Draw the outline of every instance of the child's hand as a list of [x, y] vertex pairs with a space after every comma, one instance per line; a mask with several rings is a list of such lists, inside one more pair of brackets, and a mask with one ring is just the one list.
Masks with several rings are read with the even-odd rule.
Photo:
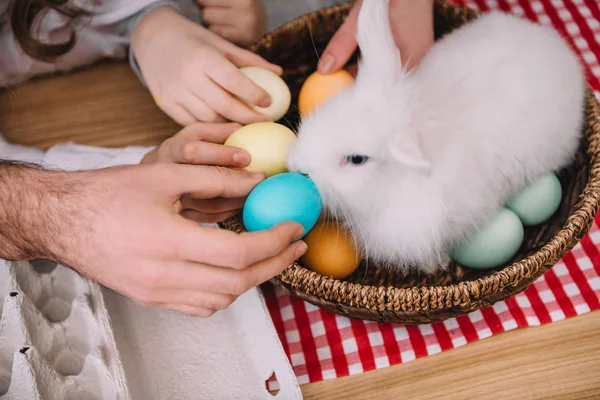
[[[145, 155], [141, 162], [142, 164], [157, 163], [171, 163], [205, 165], [214, 165], [228, 167], [243, 167], [249, 164], [250, 156], [244, 150], [230, 146], [222, 145], [226, 140], [241, 125], [234, 123], [214, 123], [210, 124], [196, 123], [185, 128], [172, 137], [166, 140], [159, 146]], [[225, 198], [197, 199], [192, 194], [181, 197], [182, 215], [187, 218], [198, 222], [211, 223], [222, 221], [236, 214], [243, 208], [245, 197], [239, 198]]]
[[260, 0], [196, 0], [203, 8], [202, 17], [208, 26], [209, 30], [230, 41], [241, 46], [247, 46], [254, 43], [264, 35], [267, 31], [266, 15]]
[[278, 74], [282, 73], [281, 68], [246, 50], [240, 48], [215, 34], [183, 17], [170, 8], [162, 7], [152, 11], [138, 24], [132, 35], [131, 45], [145, 81], [158, 106], [178, 123], [186, 126], [195, 122], [221, 122], [227, 120], [244, 124], [270, 120], [248, 107], [245, 102], [264, 107], [269, 105], [271, 100], [268, 94], [239, 71], [239, 67], [254, 66], [266, 68]]
[[[434, 42], [433, 9], [433, 0], [389, 0], [389, 13], [390, 25], [395, 42], [399, 50], [403, 66], [411, 70], [425, 55]], [[357, 47], [356, 34], [359, 12], [364, 0], [356, 0], [348, 16], [329, 42], [319, 61], [318, 70], [324, 74], [332, 73], [342, 68], [352, 56]], [[350, 72], [355, 74], [357, 69], [355, 64]]]

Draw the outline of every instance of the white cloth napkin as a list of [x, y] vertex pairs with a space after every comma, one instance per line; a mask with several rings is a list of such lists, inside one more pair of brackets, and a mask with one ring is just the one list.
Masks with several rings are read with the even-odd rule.
[[[253, 289], [242, 296], [227, 309], [208, 319], [195, 318], [166, 310], [143, 307], [111, 291], [105, 291], [105, 301], [113, 322], [114, 333], [126, 373], [132, 398], [148, 400], [185, 399], [245, 400], [252, 399], [303, 399], [293, 371], [277, 336], [262, 298], [258, 290]], [[267, 390], [266, 381], [274, 372], [281, 389], [274, 398]]]

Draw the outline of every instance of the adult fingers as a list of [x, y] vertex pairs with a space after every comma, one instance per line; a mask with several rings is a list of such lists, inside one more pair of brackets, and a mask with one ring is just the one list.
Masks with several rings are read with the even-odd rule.
[[243, 269], [249, 266], [275, 256], [279, 254], [303, 233], [303, 227], [295, 222], [287, 222], [278, 225], [268, 230], [238, 234], [225, 230], [205, 227], [191, 226], [187, 232], [181, 231], [179, 235], [173, 239], [181, 257], [186, 260], [237, 269]]
[[197, 122], [186, 127], [174, 136], [176, 138], [180, 137], [189, 140], [199, 140], [219, 144], [223, 144], [231, 134], [242, 127], [241, 124], [232, 122], [224, 123], [209, 123]]
[[190, 196], [184, 196], [181, 200], [181, 206], [183, 210], [194, 210], [209, 214], [214, 214], [239, 210], [243, 208], [245, 202], [245, 198], [225, 198], [203, 199], [197, 199]]
[[234, 295], [231, 284], [234, 281], [240, 279], [240, 271], [234, 269], [218, 267], [195, 262], [183, 261], [176, 261], [150, 272], [150, 283], [139, 289], [133, 294], [135, 298], [139, 298], [147, 304], [157, 304], [161, 302], [174, 303], [180, 303], [180, 300], [176, 302], [164, 295], [165, 290], [171, 293], [175, 291], [191, 291], [206, 292], [229, 295]]
[[326, 74], [335, 72], [344, 66], [348, 61], [356, 49], [357, 45], [356, 36], [359, 10], [362, 4], [362, 0], [357, 0], [354, 4], [349, 14], [344, 22], [333, 36], [327, 46], [321, 57], [317, 67], [319, 72]]
[[236, 170], [222, 167], [198, 165], [168, 164], [154, 164], [155, 169], [154, 176], [155, 181], [163, 183], [161, 187], [171, 195], [178, 197], [185, 194], [190, 194], [197, 198], [213, 198], [217, 197], [238, 198], [246, 196], [264, 177], [264, 173], [254, 173], [244, 170]]
[[240, 295], [244, 293], [248, 290], [261, 284], [280, 274], [283, 270], [291, 265], [298, 259], [304, 255], [307, 249], [307, 245], [301, 240], [287, 247], [285, 250], [274, 257], [263, 261], [253, 266], [245, 271], [242, 280], [242, 287], [233, 287], [234, 294], [240, 293]]
[[240, 211], [238, 210], [218, 213], [206, 213], [190, 209], [181, 212], [180, 214], [185, 218], [194, 222], [211, 224], [221, 222], [230, 218], [236, 215]]
[[[228, 305], [229, 296], [238, 296], [279, 274], [305, 253], [307, 247], [304, 242], [298, 241], [288, 246], [278, 254], [241, 270], [214, 266], [191, 262], [181, 262], [161, 270], [160, 281], [161, 286], [157, 288], [148, 288], [152, 293], [152, 298], [158, 302], [163, 301], [188, 304], [210, 308], [217, 308]], [[202, 293], [209, 292], [219, 296], [210, 296], [211, 301], [200, 295], [192, 296], [191, 291]], [[168, 297], [165, 293], [173, 293], [181, 290], [179, 297]]]
[[217, 310], [222, 310], [227, 308], [236, 300], [237, 296], [230, 294], [215, 293], [211, 291], [168, 288], [163, 289], [156, 289], [154, 296], [158, 304], [174, 304], [185, 305], [200, 309]]
[[184, 304], [178, 304], [166, 303], [164, 304], [157, 304], [158, 307], [164, 308], [179, 312], [187, 315], [192, 316], [203, 318], [208, 318], [215, 314], [216, 310], [209, 309], [196, 307]]
[[243, 167], [249, 164], [250, 160], [250, 155], [245, 151], [236, 147], [200, 141], [173, 140], [167, 150], [166, 158], [172, 162], [185, 164], [204, 165], [213, 165], [231, 167]]

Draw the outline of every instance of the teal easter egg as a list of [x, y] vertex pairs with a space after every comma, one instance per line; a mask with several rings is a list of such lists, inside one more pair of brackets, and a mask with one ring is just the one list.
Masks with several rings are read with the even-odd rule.
[[301, 224], [304, 228], [304, 233], [301, 237], [308, 233], [315, 225], [322, 211], [322, 199], [313, 181], [305, 175], [290, 172], [276, 175], [268, 178], [257, 185], [250, 193], [245, 203], [243, 211], [243, 223], [249, 232], [269, 229], [282, 222], [293, 221]]
[[517, 252], [521, 246], [524, 238], [524, 228], [518, 216], [513, 212], [503, 207], [494, 220], [484, 227], [470, 236], [465, 241], [455, 248], [452, 254], [452, 259], [456, 262], [473, 269], [488, 269], [497, 267], [509, 261]]
[[509, 200], [506, 206], [516, 214], [517, 214], [525, 226], [530, 226], [537, 225], [547, 220], [556, 212], [560, 205], [562, 198], [562, 190], [560, 182], [557, 176], [553, 173], [548, 173], [526, 187]]

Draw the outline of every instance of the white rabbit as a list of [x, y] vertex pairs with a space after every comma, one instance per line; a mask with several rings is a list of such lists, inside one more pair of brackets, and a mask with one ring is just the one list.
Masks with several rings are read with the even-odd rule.
[[389, 25], [387, 0], [365, 0], [359, 14], [357, 38], [362, 55], [356, 82], [332, 98], [312, 114], [302, 119], [298, 131], [298, 140], [289, 151], [288, 164], [290, 170], [308, 174], [321, 192], [326, 210], [349, 225], [367, 259], [403, 267], [412, 265], [429, 274], [448, 265], [452, 246], [492, 219], [511, 195], [544, 173], [567, 166], [573, 159], [580, 143], [582, 132], [585, 80], [579, 59], [555, 31], [516, 17], [497, 12], [488, 13], [441, 38], [415, 68], [407, 73], [402, 67]]

